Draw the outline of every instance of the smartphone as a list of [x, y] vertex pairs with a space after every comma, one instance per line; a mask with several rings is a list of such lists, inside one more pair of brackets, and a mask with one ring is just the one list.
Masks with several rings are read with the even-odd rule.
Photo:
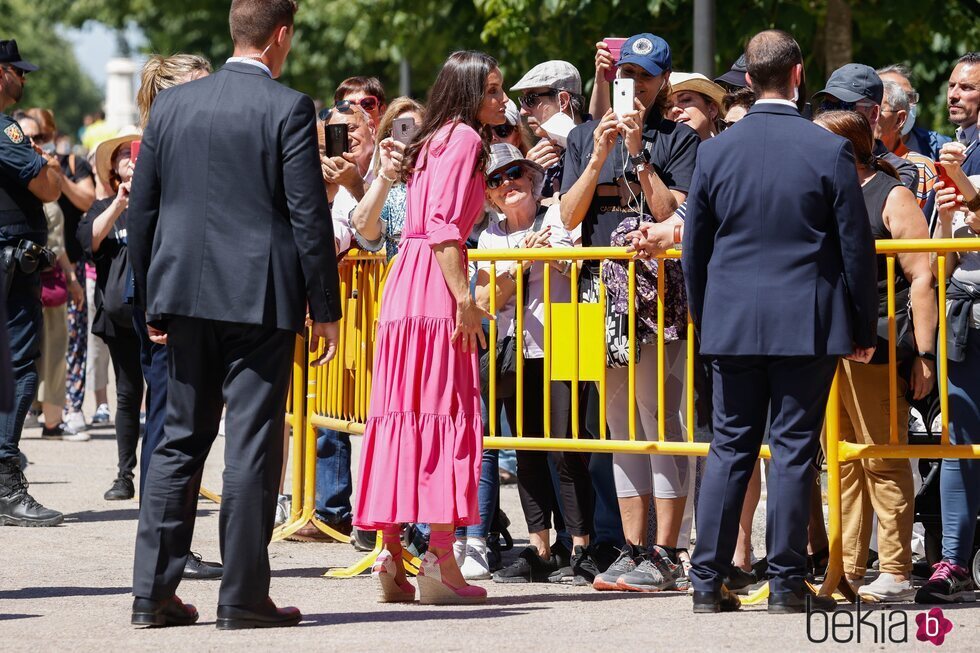
[[393, 139], [406, 145], [410, 144], [418, 129], [414, 118], [410, 116], [408, 117], [398, 118], [393, 121], [392, 128], [392, 135]]
[[136, 164], [138, 157], [141, 145], [141, 141], [138, 140], [131, 143], [131, 149], [130, 158], [134, 165]]
[[[614, 63], [620, 58], [621, 51], [623, 44], [629, 39], [616, 37], [606, 37], [603, 40], [612, 55]], [[616, 71], [615, 67], [604, 72], [604, 74], [606, 81], [611, 82], [616, 78]]]
[[566, 113], [558, 112], [539, 126], [547, 134], [548, 138], [563, 148], [567, 148], [567, 138], [568, 134], [575, 126], [574, 121]]
[[41, 150], [46, 154], [51, 155], [56, 155], [56, 147], [54, 142], [49, 142], [41, 146]]
[[613, 112], [621, 119], [627, 113], [635, 111], [634, 102], [634, 80], [627, 78], [618, 78], [613, 81]]
[[937, 172], [938, 180], [943, 182], [946, 188], [955, 188], [958, 195], [962, 194], [958, 187], [949, 175], [945, 168], [944, 164], [940, 162], [935, 162], [935, 167]]
[[325, 123], [321, 120], [317, 119], [316, 123], [317, 141], [319, 153], [321, 157], [325, 155], [326, 150], [325, 141]]
[[329, 157], [338, 157], [350, 151], [349, 137], [348, 132], [348, 125], [344, 124], [325, 125], [325, 154]]

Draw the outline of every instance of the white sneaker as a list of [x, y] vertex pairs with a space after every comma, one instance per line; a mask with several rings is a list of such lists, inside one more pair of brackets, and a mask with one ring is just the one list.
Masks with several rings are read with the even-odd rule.
[[105, 426], [111, 424], [111, 416], [108, 404], [99, 404], [91, 420], [92, 426]]
[[291, 509], [291, 495], [280, 494], [278, 497], [274, 526], [278, 527], [284, 524], [288, 520]]
[[29, 410], [25, 418], [24, 428], [37, 428], [41, 426], [38, 414], [33, 411], [34, 410]]
[[486, 538], [466, 537], [465, 556], [460, 567], [461, 572], [465, 580], [486, 580], [492, 577], [489, 568], [487, 553]]
[[85, 431], [87, 427], [84, 415], [81, 411], [73, 411], [68, 413], [64, 421], [66, 431], [73, 433], [79, 433]]
[[915, 595], [915, 591], [910, 580], [898, 581], [891, 573], [882, 573], [874, 581], [861, 587], [857, 591], [862, 600], [873, 602], [897, 602], [912, 601]]
[[464, 537], [455, 539], [453, 547], [454, 557], [458, 567], [462, 568], [465, 557], [466, 549], [466, 537]]

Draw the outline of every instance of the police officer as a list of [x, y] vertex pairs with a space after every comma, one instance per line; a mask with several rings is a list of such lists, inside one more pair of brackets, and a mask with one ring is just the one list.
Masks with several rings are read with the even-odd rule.
[[48, 264], [45, 248], [47, 232], [42, 203], [57, 200], [60, 194], [62, 172], [57, 159], [44, 157], [24, 135], [18, 123], [6, 114], [6, 110], [21, 99], [27, 74], [38, 69], [21, 58], [15, 40], [0, 40], [0, 266], [4, 267], [6, 319], [11, 354], [15, 392], [13, 411], [0, 413], [0, 525], [35, 526], [54, 526], [63, 520], [62, 513], [43, 507], [27, 492], [27, 483], [21, 469], [19, 443], [27, 411], [36, 394], [38, 379], [36, 364], [42, 328], [42, 312], [39, 271]]

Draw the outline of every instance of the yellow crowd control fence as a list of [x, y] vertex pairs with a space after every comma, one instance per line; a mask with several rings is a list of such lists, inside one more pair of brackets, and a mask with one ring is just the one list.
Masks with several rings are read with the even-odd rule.
[[[600, 288], [599, 303], [579, 302], [580, 266], [625, 260], [628, 280], [628, 397], [636, 397], [636, 320], [637, 264], [632, 254], [621, 248], [552, 248], [505, 250], [469, 250], [469, 261], [488, 265], [490, 279], [496, 279], [499, 265], [517, 263], [515, 302], [523, 308], [529, 298], [523, 271], [529, 266], [542, 264], [543, 348], [544, 383], [540, 390], [523, 387], [525, 310], [515, 310], [516, 416], [512, 437], [499, 435], [496, 410], [491, 409], [485, 447], [500, 449], [706, 456], [711, 444], [695, 441], [695, 336], [690, 318], [686, 323], [685, 406], [686, 441], [666, 431], [666, 410], [657, 410], [657, 434], [642, 434], [637, 427], [636, 401], [629, 402], [628, 433], [611, 439], [606, 427], [605, 292]], [[285, 538], [309, 523], [339, 540], [344, 537], [315, 517], [316, 428], [321, 427], [357, 435], [364, 434], [371, 388], [374, 339], [387, 267], [383, 256], [353, 252], [340, 265], [341, 291], [345, 304], [338, 355], [324, 367], [309, 367], [320, 352], [307, 353], [302, 341], [298, 343], [291, 394], [292, 460], [293, 503], [289, 521], [276, 531], [275, 538]], [[840, 441], [837, 378], [827, 404], [828, 524], [831, 557], [822, 591], [828, 595], [839, 589], [844, 598], [854, 600], [848, 585], [843, 582], [840, 463], [872, 457], [902, 458], [925, 457], [980, 458], [980, 446], [949, 445], [946, 349], [945, 283], [938, 283], [939, 323], [938, 379], [940, 390], [943, 430], [941, 445], [899, 445], [899, 417], [897, 409], [897, 363], [895, 347], [895, 263], [898, 253], [927, 252], [937, 255], [938, 277], [945, 280], [948, 253], [980, 250], [976, 241], [961, 240], [883, 240], [876, 243], [878, 253], [887, 256], [891, 397], [889, 445], [860, 445]], [[549, 419], [542, 420], [544, 433], [525, 433], [523, 409], [525, 392], [540, 392], [543, 415], [549, 415], [551, 381], [565, 381], [571, 384], [570, 433], [552, 433]], [[657, 274], [657, 407], [665, 406], [665, 274]], [[591, 382], [598, 388], [599, 432], [596, 439], [579, 432], [581, 410], [578, 387]], [[380, 533], [375, 550], [352, 567], [327, 571], [328, 576], [350, 577], [368, 569], [380, 547]], [[489, 406], [495, 406], [498, 390], [496, 347], [489, 346]], [[569, 302], [553, 302], [551, 288], [556, 283], [569, 283]], [[661, 271], [666, 260], [680, 259], [681, 251], [670, 250], [657, 257]], [[764, 601], [769, 591], [764, 587], [742, 603]], [[552, 267], [551, 262], [569, 262], [567, 277]], [[406, 554], [405, 567], [415, 572], [419, 562]], [[496, 315], [498, 308], [495, 293], [491, 292], [489, 311]], [[491, 321], [489, 343], [496, 342], [498, 325]], [[770, 456], [768, 446], [762, 446], [761, 457]]]

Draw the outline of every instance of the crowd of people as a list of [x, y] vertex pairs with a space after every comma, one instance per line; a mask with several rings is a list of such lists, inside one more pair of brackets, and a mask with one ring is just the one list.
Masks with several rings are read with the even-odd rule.
[[[952, 255], [941, 280], [935, 254], [901, 253], [892, 269], [871, 247], [872, 240], [980, 237], [980, 54], [971, 51], [952, 63], [946, 95], [952, 139], [915, 123], [919, 96], [909, 67], [850, 63], [832, 72], [821, 91], [806, 97], [802, 54], [790, 35], [773, 30], [755, 35], [731, 69], [716, 79], [674, 70], [669, 43], [651, 32], [597, 42], [590, 98], [579, 69], [562, 60], [543, 61], [508, 86], [495, 59], [474, 51], [450, 55], [425, 100], [388, 97], [379, 79], [357, 75], [342, 81], [325, 108], [274, 82], [290, 50], [295, 2], [234, 0], [230, 18], [236, 54], [213, 76], [209, 61], [190, 55], [150, 58], [138, 94], [140, 125], [109, 133], [102, 120], [89, 125], [72, 151], [46, 108], [0, 114], [0, 230], [8, 289], [6, 307], [15, 388], [13, 408], [0, 418], [0, 523], [45, 526], [63, 520], [28, 494], [18, 442], [26, 420], [37, 419], [43, 438], [85, 441], [87, 425], [109, 424], [106, 368], [114, 369], [118, 471], [104, 499], [132, 499], [138, 457], [141, 504], [132, 623], [145, 626], [193, 623], [198, 613], [174, 595], [181, 574], [214, 578], [223, 572], [189, 552], [199, 471], [225, 404], [228, 438], [222, 526], [225, 568], [218, 627], [289, 625], [301, 617], [268, 600], [268, 536], [289, 510], [282, 491], [283, 443], [284, 366], [306, 312], [314, 342], [326, 338], [325, 363], [335, 351], [340, 310], [336, 266], [350, 249], [383, 253], [391, 262], [378, 323], [371, 400], [355, 495], [349, 434], [319, 430], [315, 514], [334, 531], [368, 548], [379, 529], [385, 546], [374, 566], [384, 602], [413, 602], [416, 591], [399, 563], [404, 541], [423, 557], [418, 587], [422, 603], [480, 603], [488, 596], [477, 580], [587, 584], [600, 591], [693, 591], [697, 613], [739, 609], [737, 596], [771, 580], [770, 612], [799, 612], [828, 555], [818, 476], [822, 413], [834, 372], [840, 373], [841, 439], [858, 444], [887, 444], [891, 435], [889, 404], [897, 404], [899, 442], [907, 444], [910, 420], [937, 394], [937, 284], [947, 284], [950, 439], [954, 444], [975, 444], [980, 430], [980, 252]], [[846, 582], [866, 601], [956, 602], [970, 597], [980, 485], [976, 460], [942, 462], [942, 554], [915, 549], [913, 531], [917, 473], [906, 459], [865, 459], [841, 464]], [[507, 565], [502, 562], [499, 453], [481, 447], [492, 413], [505, 435], [599, 438], [601, 413], [611, 439], [628, 440], [633, 410], [637, 440], [655, 440], [663, 418], [668, 442], [687, 441], [687, 314], [699, 332], [695, 386], [699, 435], [713, 440], [704, 465], [686, 456], [517, 451], [516, 482], [530, 543]], [[594, 383], [544, 382], [545, 302], [567, 303], [575, 293], [579, 302], [606, 304], [605, 406]], [[538, 262], [469, 263], [466, 248], [517, 249], [621, 246], [635, 252], [636, 293], [631, 307], [627, 262]], [[9, 111], [34, 70], [10, 40], [0, 42], [0, 110]], [[756, 558], [751, 529], [765, 477], [768, 490], [766, 556]], [[310, 523], [291, 539], [326, 542], [332, 538]], [[889, 342], [888, 283], [895, 288], [895, 342]], [[657, 305], [662, 298], [665, 347], [659, 361]], [[196, 102], [223, 117], [213, 122], [186, 110]], [[88, 389], [98, 408], [87, 423], [80, 410]], [[889, 384], [889, 346], [897, 352], [899, 382]], [[683, 246], [682, 262], [657, 260], [658, 253]], [[774, 450], [771, 465], [757, 460], [764, 437]], [[495, 406], [486, 392], [489, 374], [497, 375]], [[628, 93], [629, 107], [614, 105], [613, 90]], [[489, 342], [488, 320], [496, 320], [497, 342]]]

